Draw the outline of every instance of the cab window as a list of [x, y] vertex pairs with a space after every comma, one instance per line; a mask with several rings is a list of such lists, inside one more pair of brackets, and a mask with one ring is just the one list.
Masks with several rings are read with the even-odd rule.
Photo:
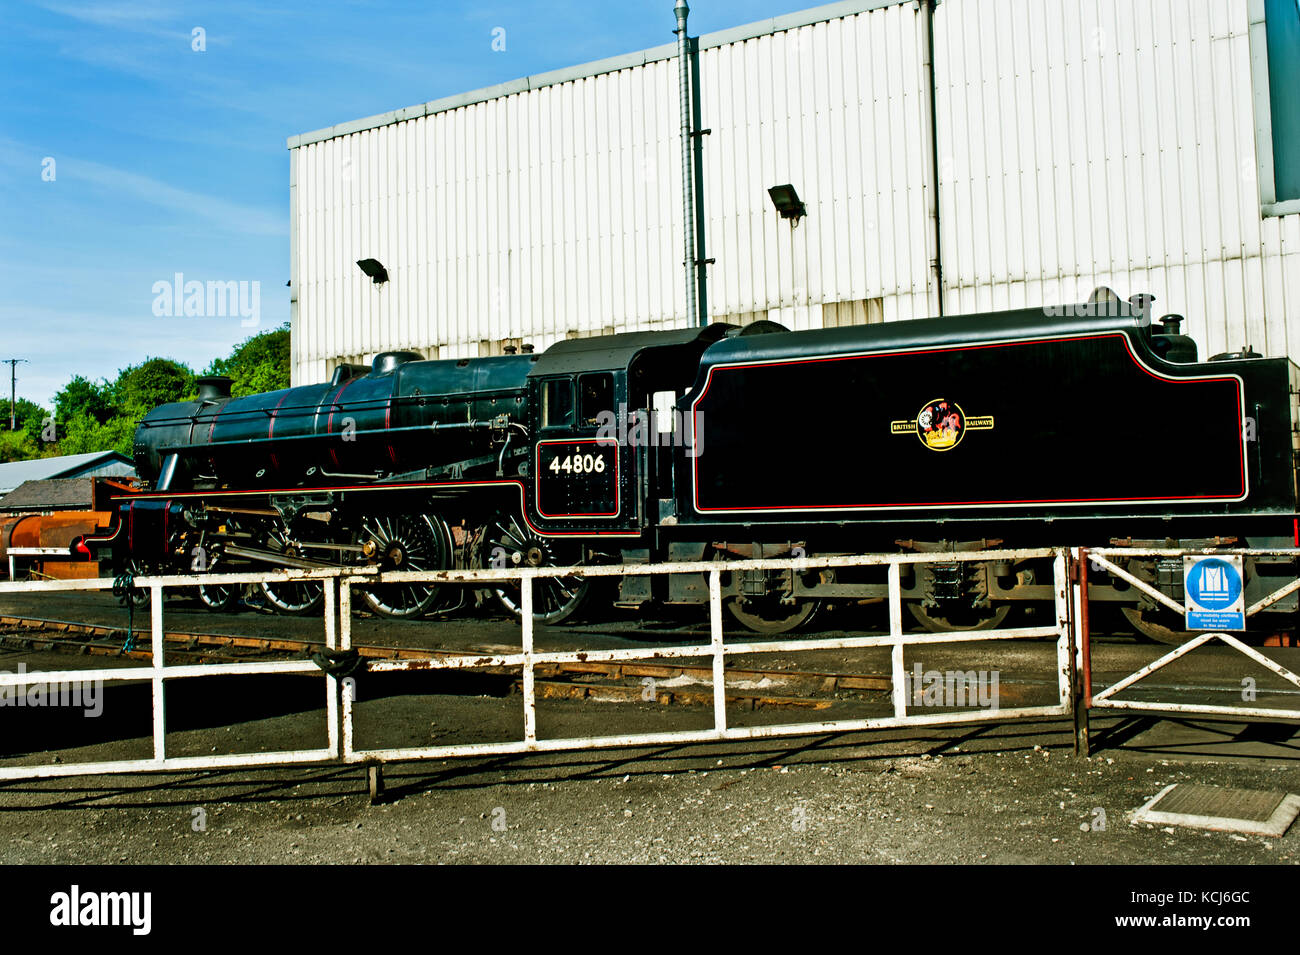
[[600, 416], [602, 412], [613, 412], [614, 398], [614, 388], [613, 375], [608, 373], [582, 375], [579, 379], [579, 405], [578, 424], [584, 427], [594, 427], [600, 424]]
[[571, 426], [573, 411], [573, 393], [572, 380], [567, 377], [544, 380], [541, 391], [542, 406], [541, 411], [542, 428], [550, 428]]

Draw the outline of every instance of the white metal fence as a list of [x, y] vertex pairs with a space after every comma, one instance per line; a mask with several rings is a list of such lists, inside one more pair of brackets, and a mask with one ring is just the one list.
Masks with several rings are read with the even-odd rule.
[[[67, 776], [148, 771], [184, 771], [286, 764], [327, 762], [339, 758], [338, 680], [309, 661], [258, 661], [212, 664], [166, 665], [163, 591], [169, 587], [228, 584], [239, 585], [272, 581], [324, 580], [325, 590], [324, 639], [326, 647], [337, 647], [337, 571], [278, 571], [270, 573], [217, 574], [137, 578], [135, 584], [150, 592], [151, 665], [0, 674], [0, 687], [55, 686], [71, 684], [150, 681], [152, 688], [151, 708], [153, 757], [146, 759], [129, 759], [82, 763], [54, 763], [0, 766], [0, 781]], [[324, 675], [327, 746], [321, 749], [280, 751], [209, 756], [167, 756], [166, 682], [197, 677], [238, 676], [297, 673]], [[112, 590], [114, 581], [105, 577], [96, 579], [0, 583], [0, 593], [56, 593]]]
[[[0, 686], [148, 680], [152, 685], [152, 758], [89, 762], [0, 766], [0, 780], [146, 771], [182, 771], [284, 764], [323, 763], [377, 764], [392, 761], [731, 740], [925, 726], [1068, 717], [1074, 705], [1075, 660], [1067, 550], [1058, 548], [953, 554], [875, 555], [581, 567], [584, 577], [692, 573], [708, 576], [711, 638], [707, 644], [557, 651], [537, 650], [532, 612], [534, 582], [542, 578], [573, 575], [574, 568], [519, 568], [376, 573], [331, 570], [138, 577], [134, 584], [150, 591], [151, 666], [0, 674]], [[254, 584], [264, 582], [320, 581], [324, 590], [323, 642], [328, 650], [347, 651], [352, 647], [351, 588], [388, 583], [455, 583], [484, 586], [517, 581], [522, 591], [520, 652], [369, 662], [367, 673], [520, 667], [522, 674], [523, 732], [521, 738], [498, 742], [395, 748], [358, 748], [354, 731], [354, 682], [325, 672], [310, 660], [168, 665], [164, 647], [164, 591], [178, 587]], [[535, 668], [552, 664], [676, 659], [705, 656], [712, 659], [713, 725], [709, 729], [554, 738], [538, 737]], [[167, 681], [190, 678], [312, 673], [324, 678], [325, 748], [206, 756], [168, 756], [166, 742]], [[891, 716], [749, 726], [728, 725], [725, 675], [727, 658], [740, 654], [787, 653], [888, 647], [891, 652]], [[879, 635], [728, 641], [723, 631], [721, 574], [755, 570], [808, 570], [883, 566], [888, 580], [889, 633]], [[976, 563], [1038, 559], [1052, 561], [1054, 618], [1050, 625], [937, 634], [904, 632], [901, 567], [954, 560]], [[919, 714], [910, 712], [903, 652], [909, 646], [1052, 638], [1056, 641], [1056, 700], [1053, 704]], [[0, 594], [110, 590], [111, 579], [0, 583]]]
[[[535, 649], [531, 588], [535, 579], [571, 575], [572, 569], [544, 568], [521, 570], [410, 572], [383, 574], [383, 581], [415, 583], [433, 580], [481, 583], [520, 580], [522, 587], [522, 645], [520, 653], [447, 659], [382, 661], [368, 665], [369, 672], [506, 667], [523, 668], [524, 733], [521, 739], [503, 742], [360, 750], [353, 744], [351, 683], [343, 696], [343, 759], [347, 762], [373, 762], [744, 739], [872, 730], [925, 725], [993, 722], [1069, 716], [1072, 712], [1072, 647], [1066, 552], [1061, 548], [957, 554], [962, 561], [987, 562], [1040, 558], [1053, 558], [1055, 619], [1051, 625], [938, 634], [908, 634], [903, 629], [900, 573], [902, 565], [952, 561], [953, 554], [895, 555], [737, 560], [724, 562], [679, 562], [647, 565], [588, 567], [582, 571], [588, 577], [687, 573], [708, 575], [711, 636], [709, 644], [651, 646], [620, 649], [542, 652]], [[540, 665], [696, 658], [712, 658], [713, 725], [710, 729], [544, 739], [537, 736], [534, 670]], [[738, 727], [727, 725], [725, 667], [729, 655], [890, 647], [891, 653], [892, 716]], [[750, 570], [810, 569], [886, 566], [889, 592], [889, 634], [879, 635], [728, 642], [723, 634], [720, 574]], [[1056, 638], [1058, 698], [1052, 705], [924, 714], [909, 713], [904, 651], [909, 646], [1042, 638]], [[350, 619], [346, 586], [340, 606], [341, 648], [350, 648]]]

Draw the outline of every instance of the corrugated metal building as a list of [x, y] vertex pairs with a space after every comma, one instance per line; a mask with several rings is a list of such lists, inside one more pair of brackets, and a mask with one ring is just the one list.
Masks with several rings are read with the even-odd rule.
[[[1211, 353], [1250, 344], [1265, 354], [1300, 355], [1300, 257], [1300, 16], [1296, 0], [939, 0], [849, 0], [698, 39], [701, 189], [710, 318], [738, 322], [767, 318], [798, 328], [1081, 301], [1098, 285], [1157, 295], [1157, 311], [1186, 314], [1188, 331]], [[571, 335], [682, 326], [686, 320], [676, 46], [668, 45], [384, 114], [291, 138], [293, 376], [296, 384], [323, 379], [338, 361], [363, 361], [382, 349], [413, 348], [430, 357], [473, 357], [525, 340], [541, 348]], [[802, 220], [780, 219], [766, 189], [792, 183], [808, 207]], [[356, 265], [367, 257], [383, 263], [391, 280], [376, 286]]]
[[134, 477], [136, 473], [132, 461], [124, 455], [115, 451], [103, 451], [35, 459], [24, 461], [0, 463], [0, 500], [25, 482], [67, 478], [106, 477]]

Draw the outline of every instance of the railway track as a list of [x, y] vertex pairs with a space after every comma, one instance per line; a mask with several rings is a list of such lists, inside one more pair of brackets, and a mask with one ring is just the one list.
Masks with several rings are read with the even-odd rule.
[[[708, 707], [713, 704], [711, 663], [695, 664], [671, 661], [593, 662], [539, 663], [534, 667], [536, 696], [540, 699], [561, 699]], [[775, 708], [808, 711], [827, 710], [839, 702], [854, 701], [888, 705], [892, 684], [890, 675], [727, 666], [727, 705], [752, 710]], [[135, 628], [135, 645], [126, 649], [126, 627], [0, 613], [0, 648], [118, 657], [148, 663], [152, 658], [149, 629]], [[303, 659], [324, 648], [324, 641], [172, 630], [164, 633], [169, 662], [226, 663], [268, 658]], [[449, 659], [511, 652], [509, 647], [480, 646], [465, 650], [353, 644], [362, 659], [379, 661]], [[467, 678], [472, 674], [496, 678], [500, 693], [520, 692], [523, 681], [518, 668], [485, 667], [441, 670], [447, 679], [438, 692], [482, 695], [484, 682]], [[1034, 703], [1054, 681], [1020, 677], [1001, 680], [999, 691], [1002, 706]], [[1143, 685], [1149, 690], [1200, 691], [1214, 696], [1241, 691], [1238, 685], [1212, 685], [1180, 681], [1169, 683], [1146, 680]], [[1284, 696], [1297, 693], [1294, 689], [1279, 689]]]
[[[639, 662], [579, 662], [535, 665], [535, 688], [539, 698], [624, 702], [651, 701], [662, 704], [712, 706], [712, 665]], [[776, 707], [822, 711], [842, 699], [887, 700], [892, 684], [889, 676], [727, 667], [727, 704], [753, 709]], [[0, 615], [0, 647], [116, 657], [147, 662], [152, 659], [150, 630], [136, 629], [134, 645], [126, 647], [126, 628], [37, 617]], [[321, 641], [167, 630], [163, 636], [169, 657], [189, 663], [232, 662], [267, 656], [303, 657], [325, 648]], [[482, 655], [482, 650], [453, 650], [353, 644], [360, 658], [375, 660], [429, 660]], [[517, 689], [521, 681], [510, 668], [486, 667], [472, 671], [500, 676]]]

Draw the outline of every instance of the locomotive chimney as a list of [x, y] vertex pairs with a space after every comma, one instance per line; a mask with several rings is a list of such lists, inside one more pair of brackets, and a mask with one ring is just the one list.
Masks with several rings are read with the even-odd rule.
[[1138, 293], [1131, 296], [1128, 301], [1134, 307], [1139, 310], [1142, 314], [1144, 324], [1149, 324], [1151, 311], [1153, 305], [1156, 299], [1156, 295], [1149, 293]]
[[231, 398], [232, 379], [226, 376], [202, 376], [197, 380], [198, 394], [198, 400], [202, 402], [209, 402], [227, 399]]
[[1164, 316], [1159, 320], [1164, 334], [1173, 335], [1180, 334], [1180, 328], [1183, 321], [1183, 316], [1171, 313]]

